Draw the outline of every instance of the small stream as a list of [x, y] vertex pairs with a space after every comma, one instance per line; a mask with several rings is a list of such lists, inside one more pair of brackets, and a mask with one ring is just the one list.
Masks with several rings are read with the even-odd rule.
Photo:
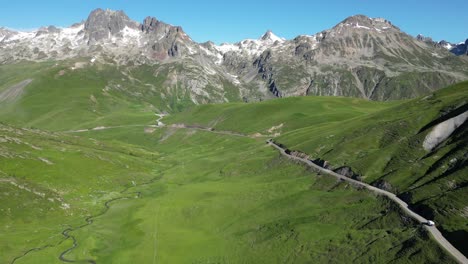
[[[32, 248], [26, 251], [21, 255], [14, 258], [10, 263], [11, 264], [15, 263], [22, 258], [33, 252], [41, 251], [47, 248], [55, 247], [63, 243], [68, 239], [72, 239], [73, 243], [72, 247], [68, 248], [59, 255], [58, 259], [63, 262], [70, 263], [84, 262], [92, 264], [96, 264], [96, 261], [92, 259], [76, 260], [70, 259], [65, 256], [76, 248], [79, 244], [74, 236], [69, 233], [86, 227], [93, 224], [95, 218], [99, 217], [105, 214], [110, 208], [110, 204], [117, 201], [121, 200], [132, 199], [139, 199], [142, 195], [140, 191], [128, 193], [128, 196], [124, 196], [115, 198], [109, 200], [104, 203], [104, 209], [100, 212], [94, 215], [88, 216], [85, 220], [86, 223], [76, 227], [71, 227], [64, 229], [61, 234], [65, 237], [61, 241], [54, 245], [50, 244], [45, 245], [40, 247]], [[131, 188], [140, 187], [151, 184], [160, 179], [160, 176], [154, 178], [147, 182], [134, 186], [127, 187], [119, 193], [123, 194], [125, 193]]]

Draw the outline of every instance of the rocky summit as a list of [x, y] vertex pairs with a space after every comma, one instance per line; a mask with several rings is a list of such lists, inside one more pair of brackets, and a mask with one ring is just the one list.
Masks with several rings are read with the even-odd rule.
[[[0, 27], [0, 63], [7, 64], [30, 61], [82, 59], [91, 63], [109, 63], [125, 67], [132, 67], [136, 65], [150, 65], [156, 73], [165, 72], [165, 82], [184, 87], [194, 104], [242, 100], [247, 101], [265, 100], [269, 98], [308, 95], [325, 95], [358, 97], [374, 100], [384, 100], [410, 98], [441, 88], [450, 84], [468, 79], [468, 60], [466, 43], [455, 45], [445, 42], [436, 43], [422, 36], [413, 37], [403, 32], [388, 20], [357, 15], [347, 18], [332, 28], [313, 35], [301, 35], [289, 40], [277, 36], [269, 30], [258, 39], [246, 39], [237, 43], [217, 45], [211, 42], [199, 43], [192, 40], [180, 27], [167, 24], [153, 17], [146, 17], [142, 23], [134, 22], [122, 11], [95, 9], [85, 21], [66, 28], [45, 27], [29, 32], [20, 32]], [[230, 90], [235, 90], [237, 95], [229, 98], [224, 95]]]

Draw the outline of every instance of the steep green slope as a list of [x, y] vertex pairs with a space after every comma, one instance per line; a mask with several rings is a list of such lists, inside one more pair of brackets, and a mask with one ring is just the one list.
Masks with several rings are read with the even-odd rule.
[[323, 126], [311, 126], [284, 134], [276, 140], [291, 148], [307, 153], [314, 159], [318, 158], [328, 161], [333, 168], [348, 166], [365, 181], [389, 190], [396, 193], [407, 201], [419, 212], [427, 218], [434, 219], [444, 231], [445, 235], [467, 254], [468, 250], [462, 240], [468, 233], [466, 209], [468, 197], [466, 186], [468, 172], [466, 154], [468, 150], [466, 125], [461, 127], [447, 140], [430, 152], [424, 150], [422, 145], [427, 134], [441, 121], [467, 110], [468, 96], [468, 83], [465, 82], [442, 90], [428, 96], [410, 101], [382, 111], [338, 124], [327, 124]]
[[[153, 121], [154, 112], [179, 112], [194, 104], [195, 101], [202, 103], [232, 101], [240, 100], [238, 88], [225, 82], [221, 85], [223, 89], [222, 93], [214, 87], [203, 86], [207, 93], [197, 95], [185, 84], [188, 80], [178, 77], [177, 72], [196, 74], [198, 69], [191, 68], [182, 63], [170, 63], [159, 65], [123, 65], [117, 66], [113, 64], [91, 63], [85, 59], [56, 62], [30, 63], [6, 65], [0, 65], [0, 120], [21, 127], [33, 127], [55, 131], [90, 128], [126, 124], [147, 124]], [[22, 87], [18, 87], [25, 79], [32, 82]]]
[[[152, 117], [151, 111], [155, 111], [155, 107], [147, 101], [157, 102], [157, 96], [151, 96], [151, 90], [144, 88], [148, 101], [141, 100], [137, 96], [129, 93], [137, 94], [144, 89], [128, 81], [128, 78], [113, 66], [97, 66], [78, 68], [73, 69], [67, 62], [58, 64], [44, 64], [39, 72], [29, 73], [27, 67], [21, 76], [25, 79], [32, 79], [31, 83], [24, 88], [23, 94], [14, 100], [1, 101], [0, 120], [20, 126], [35, 127], [56, 130], [109, 125], [124, 122], [148, 123]], [[8, 72], [10, 67], [20, 67], [15, 65], [2, 66], [4, 72]], [[0, 78], [4, 79], [3, 73]]]
[[249, 134], [256, 133], [267, 135], [289, 131], [309, 126], [314, 126], [324, 124], [336, 123], [387, 108], [399, 103], [397, 102], [374, 102], [361, 99], [357, 99], [338, 97], [292, 97], [288, 98], [278, 99], [255, 103], [237, 103], [206, 105], [195, 106], [191, 109], [165, 119], [166, 122], [173, 123], [182, 123], [192, 125], [198, 125], [210, 127], [219, 130], [227, 130], [236, 131]]

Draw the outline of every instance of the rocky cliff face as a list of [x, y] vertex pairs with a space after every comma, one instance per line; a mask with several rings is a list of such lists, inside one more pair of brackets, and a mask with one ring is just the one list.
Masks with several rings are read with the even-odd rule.
[[85, 37], [88, 41], [88, 43], [94, 43], [99, 41], [105, 39], [113, 37], [123, 37], [123, 33], [125, 29], [132, 30], [138, 29], [138, 24], [135, 22], [130, 20], [126, 14], [122, 11], [117, 11], [97, 9], [92, 11], [88, 18], [84, 24]]
[[[361, 97], [376, 100], [400, 99], [414, 97], [458, 81], [468, 79], [468, 58], [454, 56], [441, 44], [436, 45], [421, 36], [414, 38], [406, 34], [387, 20], [359, 15], [347, 18], [331, 29], [312, 35], [302, 35], [290, 40], [286, 40], [269, 31], [258, 39], [247, 39], [233, 44], [195, 43], [180, 27], [167, 24], [153, 17], [146, 17], [142, 23], [134, 22], [122, 11], [96, 9], [92, 12], [84, 23], [79, 23], [67, 28], [45, 27], [33, 32], [19, 32], [2, 28], [0, 32], [0, 64], [15, 63], [20, 61], [63, 60], [74, 58], [88, 58], [93, 62], [113, 63], [123, 66], [148, 64], [155, 68], [155, 72], [168, 72], [166, 76], [168, 83], [179, 82], [196, 98], [203, 93], [203, 98], [223, 98], [228, 89], [235, 90], [239, 100], [260, 100], [276, 97], [303, 95], [325, 95]], [[466, 53], [466, 43], [458, 48], [460, 54]]]
[[198, 44], [193, 42], [183, 31], [181, 27], [172, 26], [150, 17], [146, 18], [142, 24], [133, 21], [122, 11], [95, 9], [89, 16], [84, 23], [78, 23], [67, 28], [45, 27], [33, 32], [18, 32], [4, 29], [0, 29], [0, 63], [12, 63], [23, 60], [32, 61], [51, 59], [61, 60], [71, 58], [90, 56], [112, 58], [116, 63], [132, 61], [142, 63], [147, 63], [165, 60], [183, 54], [189, 54]]

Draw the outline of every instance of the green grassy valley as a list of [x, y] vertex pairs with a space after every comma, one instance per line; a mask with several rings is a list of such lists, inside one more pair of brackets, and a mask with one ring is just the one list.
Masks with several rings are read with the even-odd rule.
[[[468, 83], [462, 83], [413, 100], [385, 102], [374, 102], [361, 99], [334, 97], [293, 97], [260, 102], [195, 105], [183, 90], [165, 89], [166, 80], [158, 79], [150, 69], [117, 69], [113, 66], [99, 64], [81, 68], [73, 61], [66, 62], [0, 66], [0, 139], [0, 263], [376, 263], [456, 263], [421, 227], [389, 200], [322, 174], [285, 158], [264, 142], [271, 138], [289, 148], [328, 162], [333, 169], [347, 166], [363, 181], [388, 189], [405, 199], [414, 208], [436, 222], [450, 241], [464, 252], [463, 238], [466, 234], [467, 169], [466, 164], [466, 125], [459, 128], [445, 141], [429, 153], [422, 148], [424, 138], [438, 122], [461, 110], [466, 111]], [[165, 125], [155, 126], [158, 113], [170, 113], [161, 120]]]
[[[2, 212], [8, 212], [2, 220], [2, 241], [10, 241], [2, 246], [2, 252], [7, 252], [2, 261], [10, 262], [31, 248], [39, 248], [18, 259], [13, 263], [58, 263], [60, 254], [73, 247], [72, 239], [65, 239], [61, 232], [71, 226], [70, 234], [76, 239], [76, 246], [62, 257], [68, 260], [94, 260], [100, 263], [130, 262], [197, 263], [307, 262], [315, 260], [343, 262], [352, 257], [356, 262], [370, 263], [378, 259], [397, 259], [402, 261], [449, 260], [428, 238], [419, 227], [399, 214], [397, 209], [385, 200], [323, 176], [319, 176], [278, 156], [274, 150], [264, 145], [263, 140], [219, 135], [190, 130], [177, 131], [167, 138], [165, 129], [148, 135], [136, 128], [127, 132], [140, 140], [142, 145], [112, 142], [111, 146], [104, 141], [72, 136], [56, 141], [55, 135], [47, 136], [38, 132], [2, 126], [8, 137], [22, 140], [2, 144], [4, 154], [9, 157], [7, 163], [2, 162], [2, 196], [10, 202], [2, 205]], [[103, 134], [117, 132], [109, 130], [96, 132], [95, 138], [110, 136]], [[93, 215], [91, 224], [87, 225], [85, 218]], [[153, 146], [144, 144], [143, 141], [153, 142]], [[369, 244], [375, 245], [372, 250], [367, 250]]]
[[[254, 132], [253, 127], [292, 150], [303, 152], [311, 158], [326, 161], [333, 170], [345, 167], [351, 168], [356, 177], [364, 181], [397, 194], [409, 203], [427, 218], [436, 220], [445, 232], [446, 236], [456, 243], [463, 252], [468, 252], [463, 240], [468, 231], [466, 224], [466, 184], [467, 178], [466, 153], [468, 149], [466, 138], [466, 125], [459, 128], [449, 139], [431, 152], [424, 151], [422, 144], [429, 131], [436, 125], [437, 121], [466, 111], [468, 99], [468, 82], [463, 82], [418, 99], [385, 103], [379, 103], [330, 97], [290, 98], [246, 106], [238, 105], [227, 106], [223, 105], [197, 107], [191, 111], [173, 117], [175, 122], [187, 122], [191, 124], [200, 124], [218, 129], [236, 130], [247, 133]], [[249, 123], [254, 125], [242, 126]]]

